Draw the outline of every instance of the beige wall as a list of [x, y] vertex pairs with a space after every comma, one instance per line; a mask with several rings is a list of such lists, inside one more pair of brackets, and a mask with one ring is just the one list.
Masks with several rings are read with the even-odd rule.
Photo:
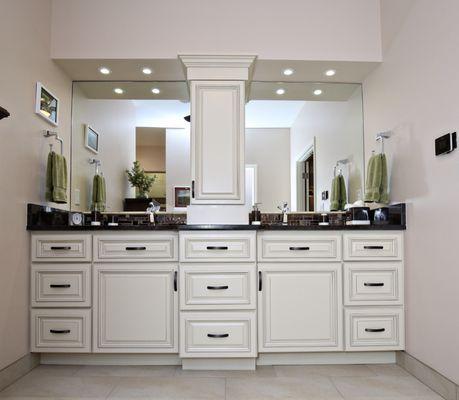
[[[102, 164], [100, 169], [106, 179], [107, 197], [107, 211], [118, 211], [123, 210], [123, 202], [125, 198], [135, 196], [129, 185], [125, 170], [130, 169], [135, 158], [136, 126], [135, 108], [131, 100], [95, 100], [87, 99], [77, 85], [74, 84], [72, 134], [72, 210], [81, 210], [86, 211], [91, 209], [92, 193], [92, 183], [95, 171], [95, 167], [88, 162], [89, 158], [95, 158], [100, 160]], [[85, 147], [85, 124], [92, 126], [99, 134], [99, 153], [95, 154]], [[75, 190], [80, 190], [80, 205], [75, 205]]]
[[[333, 177], [333, 168], [337, 161], [346, 158], [350, 160], [349, 165], [342, 170], [346, 178], [349, 199], [352, 203], [357, 199], [358, 191], [362, 191], [363, 179], [362, 175], [363, 169], [363, 147], [362, 143], [363, 135], [362, 104], [361, 90], [359, 87], [347, 101], [337, 102], [306, 102], [291, 128], [291, 176], [292, 194], [291, 198], [292, 210], [297, 210], [297, 179], [296, 175], [297, 161], [314, 142], [314, 137], [316, 141], [315, 169], [316, 195], [315, 209], [320, 211], [322, 207], [321, 193], [325, 190], [331, 191], [331, 184]], [[324, 204], [324, 209], [329, 211], [329, 199]]]
[[[392, 189], [391, 200], [408, 202], [408, 227], [405, 238], [406, 266], [406, 298], [407, 352], [440, 372], [459, 384], [459, 266], [457, 251], [459, 236], [456, 222], [458, 210], [459, 188], [459, 151], [440, 157], [434, 157], [434, 138], [448, 132], [457, 131], [459, 124], [459, 114], [457, 110], [457, 98], [459, 91], [457, 67], [459, 60], [459, 27], [457, 20], [459, 13], [459, 2], [455, 0], [418, 0], [413, 2], [405, 20], [386, 53], [384, 63], [364, 82], [365, 137], [367, 158], [375, 146], [375, 133], [391, 129], [395, 135], [386, 143], [386, 152], [390, 159], [392, 170]], [[383, 1], [383, 7], [394, 7], [392, 13], [384, 9], [383, 26], [390, 25], [390, 18], [397, 18], [399, 11], [394, 1]]]
[[136, 158], [140, 163], [141, 167], [146, 171], [159, 172], [166, 171], [165, 159], [166, 157], [166, 151], [165, 146], [145, 145], [136, 145]]
[[[2, 140], [0, 147], [0, 184], [2, 188], [0, 199], [0, 249], [0, 370], [29, 352], [29, 234], [26, 230], [26, 206], [27, 202], [44, 203], [44, 185], [45, 165], [49, 140], [42, 137], [42, 131], [46, 129], [57, 130], [64, 139], [65, 156], [69, 157], [70, 139], [71, 82], [64, 74], [49, 58], [50, 48], [50, 0], [2, 0], [0, 15], [0, 105], [10, 110], [11, 118], [0, 120], [0, 136]], [[35, 114], [35, 84], [39, 80], [60, 99], [59, 127], [55, 128]]]
[[263, 203], [259, 207], [262, 212], [278, 212], [277, 206], [284, 201], [289, 202], [290, 196], [290, 129], [286, 128], [252, 128], [246, 130], [245, 142], [246, 158], [246, 164], [257, 164], [257, 202]]
[[379, 0], [285, 0], [281, 3], [276, 0], [236, 0], [228, 1], [202, 0], [198, 2], [178, 0], [77, 0], [53, 0], [52, 58], [162, 58], [175, 59], [178, 53], [199, 53], [203, 54], [222, 53], [253, 53], [264, 59], [370, 61], [381, 61], [381, 52], [379, 9]]

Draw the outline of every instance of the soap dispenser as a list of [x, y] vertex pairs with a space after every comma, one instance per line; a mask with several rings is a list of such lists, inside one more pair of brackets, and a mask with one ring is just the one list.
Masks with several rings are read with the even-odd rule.
[[258, 207], [261, 203], [254, 203], [252, 212], [251, 212], [250, 216], [250, 220], [252, 225], [261, 225], [261, 213]]

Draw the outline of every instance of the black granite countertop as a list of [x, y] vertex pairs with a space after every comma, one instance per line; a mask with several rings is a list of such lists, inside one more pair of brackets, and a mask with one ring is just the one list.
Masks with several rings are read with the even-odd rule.
[[406, 230], [406, 225], [398, 225], [389, 224], [385, 225], [380, 225], [344, 226], [340, 225], [330, 226], [323, 226], [311, 225], [307, 226], [289, 225], [198, 225], [149, 225], [127, 226], [48, 226], [44, 225], [36, 226], [28, 226], [26, 230], [33, 231], [169, 231], [174, 230], [178, 231], [209, 230], [249, 230], [272, 231], [286, 231], [290, 230], [301, 231], [333, 231], [346, 230], [355, 231], [370, 230]]

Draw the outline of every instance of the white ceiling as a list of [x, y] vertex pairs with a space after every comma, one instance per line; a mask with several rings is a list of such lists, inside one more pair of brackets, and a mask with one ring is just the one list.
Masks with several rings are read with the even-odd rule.
[[136, 126], [141, 127], [151, 127], [174, 128], [182, 128], [189, 127], [189, 123], [184, 120], [185, 116], [190, 114], [190, 110], [189, 103], [184, 103], [180, 101], [172, 100], [134, 100], [133, 103], [135, 107], [136, 119]]
[[[126, 59], [122, 60], [116, 59], [56, 59], [55, 61], [68, 75], [74, 81], [169, 81], [175, 80], [180, 81], [185, 80], [185, 75], [183, 67], [178, 59]], [[258, 59], [255, 63], [253, 70], [253, 80], [266, 81], [304, 81], [362, 83], [366, 76], [376, 68], [380, 63], [374, 62], [328, 61], [284, 60], [268, 60]], [[296, 72], [287, 78], [282, 72], [285, 68], [293, 68]], [[102, 75], [98, 69], [103, 66], [109, 68], [112, 72], [108, 75]], [[338, 72], [332, 77], [325, 76], [324, 72], [329, 69], [334, 69]], [[152, 75], [145, 75], [140, 71], [145, 67], [150, 67], [153, 71]]]

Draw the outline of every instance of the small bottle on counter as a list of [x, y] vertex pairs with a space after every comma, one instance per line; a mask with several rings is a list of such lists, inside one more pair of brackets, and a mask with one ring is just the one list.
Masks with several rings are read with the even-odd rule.
[[259, 204], [262, 204], [260, 203], [256, 203], [253, 205], [253, 209], [250, 215], [250, 221], [252, 225], [260, 225], [261, 223], [261, 213], [259, 209], [258, 208]]

